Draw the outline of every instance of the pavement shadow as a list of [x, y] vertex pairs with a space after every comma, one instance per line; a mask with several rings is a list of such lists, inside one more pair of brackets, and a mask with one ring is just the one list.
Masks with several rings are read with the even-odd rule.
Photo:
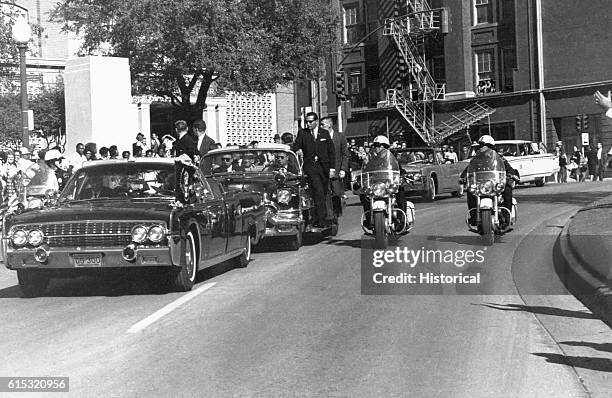
[[[176, 292], [170, 286], [166, 277], [159, 273], [149, 272], [142, 269], [129, 272], [117, 272], [99, 273], [95, 275], [83, 275], [70, 278], [52, 277], [46, 291], [38, 297], [93, 297], [97, 296], [112, 297], [146, 295], [162, 295]], [[237, 268], [234, 261], [229, 260], [222, 263], [203, 269], [197, 273], [195, 283], [203, 282]], [[17, 284], [0, 290], [0, 299], [23, 298], [21, 289]]]
[[531, 306], [519, 304], [507, 304], [487, 303], [482, 304], [474, 304], [494, 309], [508, 311], [521, 311], [536, 314], [557, 316], [584, 319], [599, 319], [590, 313], [579, 311], [567, 310], [553, 307], [537, 306]]
[[581, 341], [567, 341], [563, 342], [559, 342], [559, 344], [569, 345], [570, 346], [587, 347], [600, 351], [608, 352], [612, 352], [612, 343], [596, 343]]
[[329, 245], [339, 246], [343, 246], [347, 247], [358, 248], [360, 249], [362, 246], [362, 239], [338, 239], [332, 238], [325, 243]]
[[570, 192], [560, 193], [555, 193], [547, 194], [543, 193], [537, 194], [528, 194], [522, 192], [515, 194], [520, 206], [520, 202], [537, 203], [553, 203], [577, 205], [585, 206], [593, 202], [604, 198], [610, 196], [611, 192], [607, 190], [603, 191]]
[[[474, 233], [473, 235], [448, 236], [427, 236], [426, 239], [430, 241], [440, 242], [445, 243], [454, 243], [462, 245], [477, 246], [483, 246], [483, 238], [479, 235]], [[498, 239], [497, 235], [495, 239]]]
[[547, 362], [571, 366], [577, 368], [591, 369], [591, 370], [607, 372], [612, 372], [612, 360], [606, 358], [590, 357], [568, 356], [551, 353], [531, 353], [533, 355], [545, 358]]

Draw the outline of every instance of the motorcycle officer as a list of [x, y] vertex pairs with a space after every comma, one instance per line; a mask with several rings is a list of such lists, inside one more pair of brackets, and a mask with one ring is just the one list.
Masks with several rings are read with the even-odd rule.
[[[368, 163], [371, 159], [381, 155], [390, 148], [390, 143], [388, 138], [383, 135], [378, 135], [373, 141], [370, 152], [364, 161], [364, 165]], [[406, 209], [406, 204], [404, 192], [401, 189], [395, 194], [397, 206], [401, 209]], [[359, 197], [365, 214], [371, 210], [371, 205], [370, 200], [366, 194], [360, 194]], [[369, 217], [366, 217], [365, 223], [369, 230], [371, 227]], [[402, 171], [400, 168], [400, 174]]]
[[[518, 173], [508, 162], [504, 157], [498, 154], [502, 158], [507, 177], [506, 178], [506, 183], [502, 194], [504, 207], [506, 207], [509, 211], [511, 210], [513, 194], [513, 186], [510, 182], [510, 180], [519, 181]], [[479, 138], [476, 152], [495, 151], [495, 140], [489, 135], [484, 135]], [[467, 202], [468, 210], [476, 208], [477, 204], [477, 199], [475, 195], [468, 190], [466, 197], [467, 197]], [[466, 181], [468, 165], [461, 174], [459, 182], [465, 185]], [[505, 212], [502, 212], [502, 220], [507, 226], [509, 223], [509, 213]], [[470, 225], [477, 225], [476, 216], [470, 213], [470, 217], [469, 221]]]

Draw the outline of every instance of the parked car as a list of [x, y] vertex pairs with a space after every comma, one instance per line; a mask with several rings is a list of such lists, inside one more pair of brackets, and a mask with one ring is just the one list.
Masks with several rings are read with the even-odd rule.
[[463, 195], [464, 189], [462, 185], [458, 182], [460, 174], [467, 165], [467, 161], [455, 162], [445, 159], [444, 155], [441, 149], [436, 147], [414, 147], [416, 148], [398, 149], [393, 151], [399, 163], [402, 170], [402, 188], [406, 195], [421, 195], [425, 201], [433, 201], [440, 194], [449, 193], [458, 197]]
[[139, 268], [164, 277], [159, 282], [169, 282], [176, 290], [187, 291], [193, 287], [198, 270], [234, 258], [239, 266], [246, 266], [251, 257], [251, 246], [259, 241], [264, 231], [264, 211], [262, 195], [251, 192], [225, 192], [218, 182], [206, 179], [194, 165], [175, 159], [154, 159], [142, 158], [134, 161], [118, 160], [88, 162], [72, 176], [55, 203], [41, 208], [8, 214], [3, 225], [1, 245], [7, 269], [16, 270], [24, 296], [42, 295], [51, 277], [69, 277], [96, 272], [92, 269], [116, 269]]
[[546, 153], [545, 149], [540, 149], [539, 143], [523, 140], [497, 140], [496, 145], [497, 151], [506, 158], [510, 165], [518, 171], [520, 178], [520, 183], [533, 183], [537, 186], [543, 186], [546, 182], [546, 178], [552, 176], [559, 171], [559, 164], [558, 159], [554, 154]]
[[309, 232], [323, 232], [333, 235], [337, 234], [337, 223], [328, 230], [320, 231], [312, 226], [314, 208], [310, 190], [301, 169], [301, 165], [295, 153], [291, 151], [287, 145], [281, 144], [265, 144], [255, 148], [245, 148], [231, 147], [213, 150], [206, 154], [200, 165], [204, 174], [221, 183], [228, 190], [250, 190], [263, 194], [266, 211], [266, 217], [265, 240], [272, 239], [288, 239], [290, 250], [297, 250], [301, 247], [303, 240], [303, 234]]

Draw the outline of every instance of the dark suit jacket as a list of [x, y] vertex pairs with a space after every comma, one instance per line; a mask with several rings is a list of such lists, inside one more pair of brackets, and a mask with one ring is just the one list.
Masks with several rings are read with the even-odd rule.
[[327, 130], [319, 128], [316, 143], [311, 131], [303, 129], [299, 131], [293, 146], [293, 150], [296, 151], [301, 149], [303, 153], [303, 168], [306, 174], [313, 173], [317, 162], [321, 165], [325, 174], [329, 176], [329, 170], [334, 167], [336, 162], [335, 157], [335, 150], [333, 142]]
[[[212, 149], [214, 150], [213, 145], [217, 144], [215, 142], [212, 138], [207, 135], [205, 135], [199, 148], [198, 149], [199, 156], [202, 157]], [[197, 145], [197, 140], [196, 143]]]
[[175, 156], [179, 156], [183, 154], [187, 154], [193, 161], [197, 152], [196, 143], [193, 139], [189, 134], [185, 134], [183, 137], [175, 141], [173, 145], [173, 149]]
[[[344, 170], [348, 176], [349, 172], [349, 161], [350, 155], [348, 147], [348, 143], [345, 135], [338, 132], [334, 132], [332, 139], [334, 144], [335, 152], [335, 169], [338, 174], [340, 170]], [[334, 180], [332, 185], [334, 194], [338, 196], [344, 194], [344, 183], [339, 177]]]

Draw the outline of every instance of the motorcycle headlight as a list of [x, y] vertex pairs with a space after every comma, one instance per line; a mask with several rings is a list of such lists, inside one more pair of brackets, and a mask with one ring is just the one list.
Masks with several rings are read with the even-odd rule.
[[28, 234], [28, 243], [32, 246], [37, 246], [43, 243], [44, 236], [43, 232], [39, 229], [33, 229], [35, 230], [31, 230]]
[[28, 234], [23, 230], [16, 230], [15, 232], [14, 230], [12, 237], [12, 244], [18, 247], [23, 246], [27, 243], [28, 239]]
[[480, 190], [481, 194], [488, 195], [492, 194], [494, 189], [494, 184], [492, 181], [488, 181], [482, 184], [481, 183]]
[[477, 184], [473, 184], [468, 187], [470, 188], [468, 188], [471, 193], [476, 193], [478, 190], [478, 186]]
[[371, 187], [372, 193], [375, 196], [384, 196], [386, 192], [387, 188], [385, 184], [381, 182], [377, 183], [376, 183]]
[[287, 205], [291, 199], [292, 195], [291, 191], [286, 189], [282, 189], [277, 191], [277, 198], [278, 202]]
[[398, 185], [393, 183], [389, 185], [388, 190], [391, 193], [395, 193], [397, 192], [399, 188]]
[[502, 192], [505, 187], [505, 184], [503, 183], [497, 183], [495, 189], [496, 187], [496, 191], [500, 192], [501, 190]]
[[156, 243], [160, 242], [164, 237], [165, 235], [164, 229], [162, 226], [158, 225], [153, 225], [155, 226], [150, 227], [148, 231], [148, 238], [151, 242]]
[[136, 243], [143, 243], [147, 238], [148, 233], [147, 229], [143, 226], [140, 225], [133, 228], [131, 233], [132, 241]]
[[27, 202], [27, 208], [31, 209], [34, 208], [39, 208], [43, 207], [43, 201], [39, 198], [29, 198]]

